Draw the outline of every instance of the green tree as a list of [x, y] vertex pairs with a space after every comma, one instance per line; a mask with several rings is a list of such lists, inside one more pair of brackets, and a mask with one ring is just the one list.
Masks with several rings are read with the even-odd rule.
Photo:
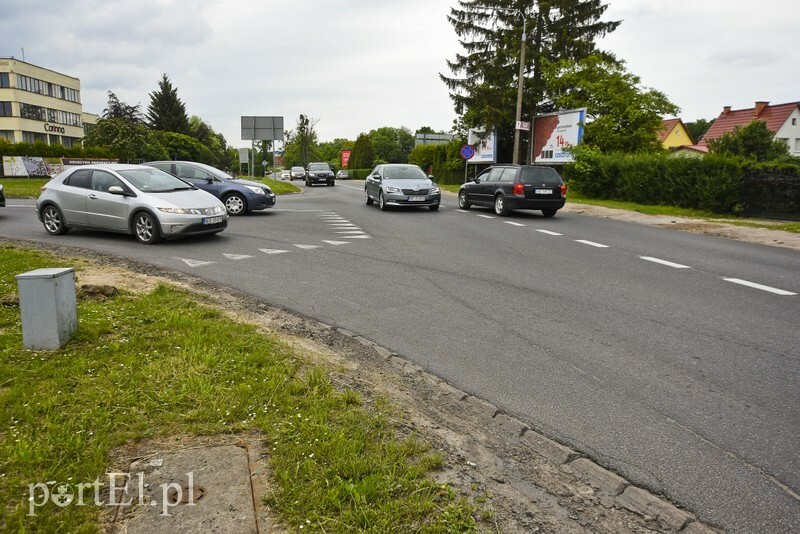
[[135, 106], [129, 105], [124, 102], [120, 101], [114, 92], [109, 90], [108, 93], [108, 106], [103, 111], [102, 117], [105, 119], [121, 119], [133, 124], [139, 123], [143, 122], [143, 117], [140, 110], [140, 104], [136, 104]]
[[616, 151], [630, 153], [662, 150], [656, 134], [662, 126], [662, 116], [677, 114], [679, 110], [663, 93], [654, 89], [641, 87], [640, 78], [626, 71], [623, 63], [609, 60], [598, 54], [590, 56], [580, 61], [565, 60], [545, 66], [556, 108], [566, 109], [586, 106], [588, 118], [585, 130], [584, 143], [594, 146], [607, 153]]
[[698, 119], [697, 121], [685, 123], [686, 128], [692, 137], [698, 143], [700, 140], [710, 128], [712, 126], [716, 119], [713, 119], [709, 121], [704, 119]]
[[403, 127], [399, 128], [387, 127], [383, 127], [368, 132], [374, 149], [376, 161], [388, 163], [408, 163], [408, 155], [414, 147], [414, 136], [408, 128]]
[[177, 94], [177, 88], [173, 87], [167, 75], [163, 74], [162, 78], [159, 82], [159, 89], [149, 94], [151, 100], [148, 107], [147, 118], [150, 127], [156, 130], [186, 134], [190, 134], [189, 120], [184, 103], [179, 98]]
[[295, 166], [297, 165], [305, 167], [312, 161], [319, 159], [318, 146], [318, 137], [314, 127], [318, 121], [317, 119], [312, 119], [305, 115], [301, 114], [298, 119], [297, 125], [294, 131], [286, 131], [285, 136], [286, 142], [284, 148], [284, 164], [287, 166]]
[[87, 135], [84, 139], [85, 147], [101, 147], [106, 149], [122, 162], [128, 162], [139, 159], [146, 160], [168, 159], [168, 152], [160, 142], [150, 136], [151, 131], [141, 122], [131, 122], [123, 118], [105, 118], [99, 120], [95, 127]]
[[[212, 165], [222, 169], [230, 169], [237, 167], [238, 155], [230, 156], [230, 147], [222, 134], [217, 132], [199, 117], [195, 115], [189, 119], [189, 135], [210, 149], [214, 157]], [[236, 155], [236, 149], [233, 150]]]
[[353, 147], [348, 167], [352, 169], [371, 169], [375, 162], [375, 156], [371, 138], [370, 138], [369, 134], [361, 133], [357, 138]]
[[209, 148], [192, 137], [187, 135], [168, 131], [151, 130], [150, 133], [151, 144], [163, 146], [168, 155], [167, 159], [195, 161], [212, 165], [216, 162], [214, 155]]
[[[452, 9], [448, 17], [465, 51], [447, 63], [454, 76], [439, 75], [449, 90], [457, 114], [462, 115], [467, 127], [484, 126], [498, 135], [498, 148], [501, 159], [511, 159], [513, 128], [515, 117], [523, 19], [526, 27], [525, 49], [523, 115], [527, 117], [540, 112], [552, 111], [555, 107], [548, 95], [550, 81], [543, 72], [542, 65], [566, 59], [579, 60], [598, 52], [594, 41], [615, 30], [620, 22], [600, 20], [608, 6], [599, 0], [459, 0], [458, 7]], [[603, 54], [608, 60], [613, 60], [612, 54]]]
[[354, 145], [354, 141], [342, 138], [337, 138], [329, 142], [323, 142], [319, 144], [319, 151], [320, 159], [327, 162], [331, 165], [337, 167], [341, 166], [341, 157], [340, 157], [342, 150], [351, 150]]
[[789, 156], [789, 150], [786, 143], [774, 139], [774, 132], [768, 129], [766, 121], [758, 120], [743, 126], [735, 127], [732, 132], [727, 132], [720, 137], [708, 141], [709, 151], [715, 154], [734, 156], [749, 160], [761, 162], [780, 160]]

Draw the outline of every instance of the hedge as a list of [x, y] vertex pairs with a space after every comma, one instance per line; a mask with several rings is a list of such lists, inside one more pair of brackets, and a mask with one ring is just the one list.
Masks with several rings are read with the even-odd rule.
[[791, 218], [800, 218], [800, 166], [791, 164], [752, 164], [734, 158], [715, 155], [708, 155], [702, 158], [682, 158], [659, 155], [603, 155], [596, 152], [584, 152], [576, 162], [565, 166], [564, 175], [574, 189], [590, 198], [619, 200], [654, 205], [668, 205], [702, 210], [722, 214], [753, 214]]

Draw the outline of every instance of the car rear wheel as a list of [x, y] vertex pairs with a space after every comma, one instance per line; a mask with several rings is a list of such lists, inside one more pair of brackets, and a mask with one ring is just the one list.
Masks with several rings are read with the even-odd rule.
[[243, 215], [247, 210], [247, 204], [245, 199], [241, 195], [237, 194], [231, 194], [226, 196], [223, 202], [229, 215], [234, 216]]
[[439, 205], [438, 204], [436, 205], [430, 205], [429, 208], [430, 211], [437, 211], [439, 209]]
[[494, 207], [495, 213], [499, 216], [503, 216], [507, 215], [509, 211], [506, 204], [504, 196], [502, 194], [498, 194], [495, 198]]
[[388, 210], [388, 206], [386, 205], [383, 193], [379, 192], [378, 202], [379, 208], [383, 211], [384, 211]]
[[459, 207], [464, 210], [465, 210], [469, 209], [471, 205], [467, 198], [467, 193], [464, 189], [459, 192], [458, 202], [459, 200]]
[[368, 205], [368, 206], [373, 204], [373, 200], [370, 196], [366, 188], [365, 189], [365, 204]]
[[150, 214], [146, 212], [141, 212], [136, 215], [134, 222], [134, 232], [138, 241], [144, 244], [153, 244], [157, 243], [161, 240], [161, 236], [157, 220]]
[[46, 231], [52, 235], [62, 235], [68, 232], [69, 229], [65, 226], [63, 217], [59, 209], [53, 205], [47, 205], [42, 212], [43, 223]]
[[556, 213], [559, 210], [542, 210], [542, 215], [543, 213], [544, 217], [553, 217]]

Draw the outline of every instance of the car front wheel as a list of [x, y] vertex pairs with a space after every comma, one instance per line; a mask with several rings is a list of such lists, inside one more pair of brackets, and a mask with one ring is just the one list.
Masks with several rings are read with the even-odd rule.
[[138, 241], [144, 244], [153, 244], [158, 243], [161, 239], [161, 235], [159, 229], [157, 220], [150, 214], [146, 212], [141, 212], [135, 216], [134, 225], [135, 234]]
[[471, 205], [467, 198], [467, 194], [466, 190], [461, 190], [459, 193], [458, 202], [459, 200], [459, 205], [460, 209], [466, 210], [470, 208]]
[[368, 205], [368, 206], [373, 204], [373, 200], [370, 196], [366, 188], [365, 191], [365, 204]]
[[384, 211], [388, 210], [388, 206], [386, 205], [383, 193], [379, 192], [378, 202], [379, 208], [383, 211]]
[[495, 213], [499, 216], [504, 216], [508, 214], [508, 209], [505, 200], [504, 195], [500, 194], [495, 197], [494, 207]]
[[244, 214], [247, 210], [247, 206], [246, 201], [241, 195], [237, 194], [232, 194], [224, 198], [224, 203], [227, 211], [230, 216], [236, 216]]
[[68, 228], [65, 226], [63, 217], [60, 211], [56, 206], [49, 205], [44, 208], [42, 215], [44, 227], [47, 232], [52, 235], [62, 235], [68, 232]]
[[437, 211], [439, 209], [439, 205], [438, 204], [436, 205], [430, 205], [429, 208], [430, 211]]

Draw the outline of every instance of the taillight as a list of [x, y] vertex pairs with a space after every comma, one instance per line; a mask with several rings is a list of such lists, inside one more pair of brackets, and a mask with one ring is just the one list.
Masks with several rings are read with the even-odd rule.
[[562, 196], [566, 196], [567, 191], [567, 187], [566, 184], [562, 184], [561, 187], [561, 194]]
[[515, 183], [513, 187], [513, 191], [512, 191], [514, 195], [524, 195], [524, 188], [525, 188], [524, 184], [520, 183]]

